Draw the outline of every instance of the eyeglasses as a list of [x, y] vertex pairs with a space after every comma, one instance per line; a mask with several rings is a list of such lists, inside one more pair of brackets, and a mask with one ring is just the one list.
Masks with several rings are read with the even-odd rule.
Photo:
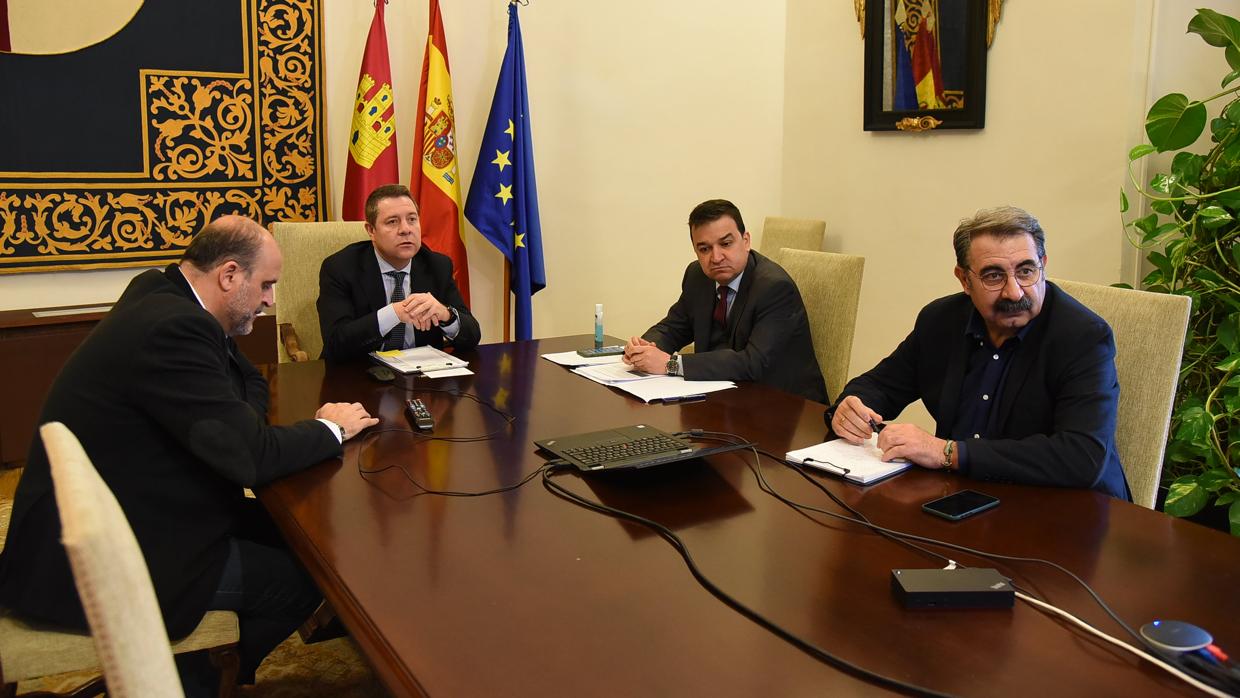
[[966, 268], [969, 273], [973, 273], [979, 280], [985, 289], [993, 291], [1002, 289], [1007, 283], [1009, 274], [1014, 277], [1018, 285], [1022, 287], [1030, 287], [1041, 281], [1043, 268], [1039, 265], [1023, 265], [1011, 272], [997, 269], [988, 269], [979, 274], [970, 269]]

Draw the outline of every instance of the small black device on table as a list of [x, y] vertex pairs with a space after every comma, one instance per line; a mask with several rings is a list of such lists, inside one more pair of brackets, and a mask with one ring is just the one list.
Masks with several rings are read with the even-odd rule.
[[976, 491], [966, 489], [926, 503], [921, 508], [926, 512], [953, 521], [958, 521], [996, 506], [1000, 503], [998, 498]]
[[421, 399], [407, 399], [407, 409], [410, 419], [418, 429], [425, 431], [429, 431], [433, 429], [434, 425], [434, 421], [432, 416]]

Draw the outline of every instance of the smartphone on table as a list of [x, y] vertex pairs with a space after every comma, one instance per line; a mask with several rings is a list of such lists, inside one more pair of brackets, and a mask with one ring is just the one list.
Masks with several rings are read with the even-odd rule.
[[977, 491], [965, 489], [938, 499], [923, 504], [922, 510], [930, 514], [953, 521], [958, 521], [995, 507], [1000, 503], [998, 498]]

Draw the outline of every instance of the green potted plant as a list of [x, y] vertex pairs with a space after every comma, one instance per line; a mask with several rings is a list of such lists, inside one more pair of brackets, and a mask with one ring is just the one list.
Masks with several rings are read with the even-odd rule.
[[[1127, 219], [1124, 227], [1130, 241], [1145, 251], [1153, 269], [1142, 281], [1148, 291], [1186, 295], [1192, 299], [1192, 310], [1165, 458], [1163, 480], [1169, 484], [1164, 510], [1173, 516], [1194, 516], [1209, 504], [1227, 508], [1231, 534], [1240, 536], [1240, 81], [1240, 21], [1209, 9], [1200, 9], [1188, 25], [1188, 32], [1200, 35], [1209, 45], [1222, 48], [1229, 71], [1222, 80], [1219, 93], [1194, 101], [1182, 94], [1168, 94], [1155, 102], [1146, 116], [1145, 129], [1150, 143], [1136, 146], [1129, 152], [1130, 181], [1138, 195], [1149, 202], [1149, 215]], [[1168, 172], [1156, 172], [1144, 188], [1133, 174], [1133, 163], [1151, 153], [1176, 151]], [[1186, 151], [1207, 128], [1207, 103], [1223, 100], [1220, 116], [1209, 121], [1210, 147], [1205, 153]], [[1121, 191], [1121, 211], [1127, 215], [1129, 207], [1127, 195]]]

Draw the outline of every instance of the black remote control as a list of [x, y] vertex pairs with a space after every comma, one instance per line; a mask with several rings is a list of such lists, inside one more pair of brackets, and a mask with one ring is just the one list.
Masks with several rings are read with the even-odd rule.
[[434, 426], [434, 421], [432, 416], [421, 399], [407, 399], [407, 409], [411, 419], [417, 428], [424, 431], [431, 431]]

